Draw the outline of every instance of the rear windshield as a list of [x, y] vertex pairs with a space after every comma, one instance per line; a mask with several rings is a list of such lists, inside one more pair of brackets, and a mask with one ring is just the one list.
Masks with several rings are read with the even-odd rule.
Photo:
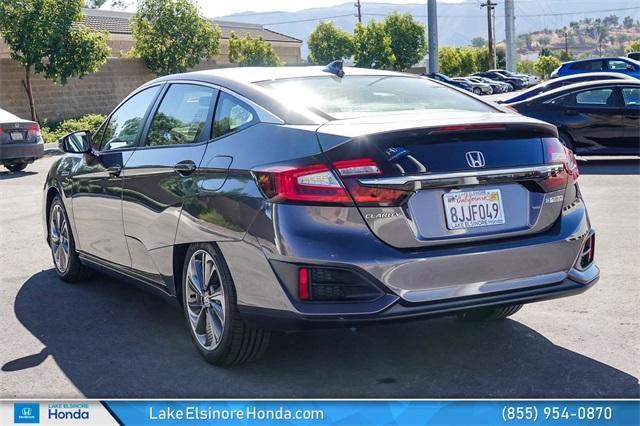
[[424, 78], [397, 76], [346, 76], [341, 78], [329, 75], [320, 77], [309, 77], [275, 80], [256, 83], [274, 91], [278, 99], [293, 107], [299, 105], [322, 113], [335, 119], [340, 119], [380, 113], [411, 112], [439, 110], [448, 110], [484, 112], [496, 110], [470, 96]]

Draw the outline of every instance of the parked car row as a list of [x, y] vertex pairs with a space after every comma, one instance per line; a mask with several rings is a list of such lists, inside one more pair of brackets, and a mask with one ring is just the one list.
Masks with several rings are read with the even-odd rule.
[[470, 91], [478, 95], [486, 95], [503, 93], [530, 87], [536, 84], [541, 80], [538, 77], [530, 75], [514, 73], [507, 70], [497, 69], [483, 72], [478, 72], [466, 77], [456, 77], [452, 78], [440, 73], [429, 73], [424, 75], [430, 78]]

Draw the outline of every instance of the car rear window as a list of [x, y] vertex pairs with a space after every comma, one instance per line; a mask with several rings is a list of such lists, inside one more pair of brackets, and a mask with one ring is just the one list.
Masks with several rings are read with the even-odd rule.
[[457, 110], [483, 112], [496, 111], [486, 104], [455, 90], [424, 78], [397, 76], [346, 76], [342, 78], [328, 76], [284, 79], [256, 83], [273, 91], [280, 100], [294, 107], [298, 105], [317, 111], [336, 119], [349, 118], [372, 114], [395, 112], [410, 112], [436, 110]]

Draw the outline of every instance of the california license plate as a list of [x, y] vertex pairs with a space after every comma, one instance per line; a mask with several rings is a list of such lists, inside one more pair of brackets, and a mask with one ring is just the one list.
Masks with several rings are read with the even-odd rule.
[[504, 224], [505, 220], [500, 189], [491, 189], [489, 190], [480, 190], [448, 193], [443, 195], [445, 213], [448, 230], [460, 229], [480, 227]]
[[17, 131], [15, 132], [11, 132], [10, 135], [12, 141], [20, 141], [24, 140], [24, 136], [22, 132]]

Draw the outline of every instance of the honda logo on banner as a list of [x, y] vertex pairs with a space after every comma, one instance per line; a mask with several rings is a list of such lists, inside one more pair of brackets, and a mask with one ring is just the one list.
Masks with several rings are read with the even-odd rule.
[[477, 168], [484, 167], [485, 165], [485, 159], [483, 154], [479, 151], [471, 151], [466, 153], [466, 159], [469, 166], [473, 168]]

